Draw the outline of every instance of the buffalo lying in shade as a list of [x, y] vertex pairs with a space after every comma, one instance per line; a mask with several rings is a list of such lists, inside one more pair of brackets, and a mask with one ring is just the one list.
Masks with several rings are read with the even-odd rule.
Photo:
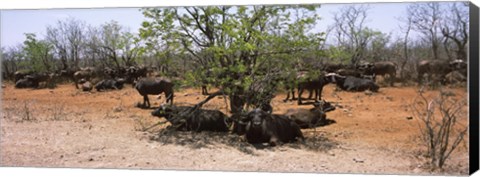
[[180, 131], [194, 131], [199, 132], [203, 131], [224, 132], [228, 132], [231, 122], [227, 116], [222, 112], [217, 110], [213, 110], [197, 109], [193, 107], [181, 106], [161, 105], [158, 109], [154, 110], [151, 114], [158, 117], [165, 117], [176, 129]]
[[300, 128], [294, 121], [289, 119], [287, 116], [272, 114], [270, 114], [258, 108], [248, 113], [246, 120], [248, 122], [245, 129], [245, 136], [248, 142], [252, 144], [264, 143], [268, 143], [272, 146], [283, 143], [287, 143], [295, 141], [299, 138], [304, 140], [304, 136], [300, 130]]

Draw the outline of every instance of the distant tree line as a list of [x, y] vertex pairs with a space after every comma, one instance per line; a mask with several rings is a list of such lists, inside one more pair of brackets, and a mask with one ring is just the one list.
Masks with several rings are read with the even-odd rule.
[[[224, 84], [235, 83], [245, 89], [254, 79], [245, 77], [254, 73], [280, 71], [288, 73], [303, 69], [314, 69], [325, 63], [357, 64], [366, 61], [394, 61], [398, 64], [401, 78], [406, 79], [415, 78], [415, 65], [420, 60], [441, 60], [466, 59], [468, 47], [468, 2], [428, 2], [428, 3], [411, 3], [406, 10], [406, 16], [397, 18], [403, 37], [394, 38], [389, 34], [369, 28], [366, 24], [370, 7], [366, 5], [354, 5], [346, 6], [334, 14], [334, 23], [324, 32], [315, 31], [315, 26], [322, 22], [316, 11], [322, 7], [317, 5], [265, 6], [226, 6], [192, 7], [146, 8], [140, 10], [146, 18], [136, 34], [114, 20], [98, 26], [91, 26], [82, 21], [72, 18], [58, 21], [54, 24], [47, 26], [45, 37], [32, 33], [25, 34], [25, 41], [15, 46], [2, 47], [2, 74], [6, 77], [19, 70], [46, 71], [53, 72], [64, 69], [76, 69], [87, 66], [107, 67], [117, 67], [139, 65], [153, 67], [164, 73], [191, 80], [190, 84], [195, 84], [194, 76], [205, 75], [205, 69], [211, 68], [213, 80], [230, 89], [235, 88]], [[228, 72], [229, 77], [218, 77]]]

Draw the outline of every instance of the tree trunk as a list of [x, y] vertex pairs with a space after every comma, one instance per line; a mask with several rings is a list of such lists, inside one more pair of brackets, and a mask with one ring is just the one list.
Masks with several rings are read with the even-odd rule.
[[230, 101], [230, 109], [232, 114], [240, 113], [243, 109], [244, 106], [246, 102], [241, 95], [241, 93], [237, 92], [238, 93], [233, 93], [229, 95]]

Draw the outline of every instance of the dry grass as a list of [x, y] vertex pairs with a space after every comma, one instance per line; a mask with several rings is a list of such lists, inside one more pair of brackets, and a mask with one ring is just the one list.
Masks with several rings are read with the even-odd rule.
[[[381, 88], [379, 93], [370, 94], [336, 91], [333, 85], [326, 86], [322, 94], [325, 99], [339, 107], [334, 111], [327, 113], [327, 118], [337, 122], [317, 128], [315, 134], [313, 129], [302, 130], [307, 140], [279, 146], [260, 148], [249, 144], [241, 137], [224, 133], [207, 133], [175, 132], [167, 129], [168, 123], [143, 131], [156, 123], [166, 121], [150, 115], [153, 109], [141, 109], [133, 106], [143, 99], [133, 88], [126, 86], [123, 90], [86, 93], [74, 89], [73, 84], [59, 85], [54, 89], [14, 89], [12, 85], [6, 84], [2, 94], [2, 117], [0, 125], [3, 133], [0, 138], [1, 166], [33, 166], [56, 167], [173, 169], [255, 171], [277, 171], [331, 173], [434, 174], [464, 175], [468, 173], [468, 152], [466, 147], [461, 146], [452, 153], [452, 158], [442, 172], [434, 172], [421, 168], [424, 159], [418, 157], [417, 152], [421, 152], [422, 146], [411, 138], [417, 133], [417, 120], [409, 107], [418, 88], [408, 87]], [[184, 89], [175, 93], [175, 105], [190, 105], [200, 102], [205, 98], [198, 89]], [[283, 114], [289, 109], [309, 109], [311, 105], [298, 105], [294, 102], [284, 103], [285, 93], [279, 93], [272, 102], [274, 113]], [[223, 98], [215, 98], [202, 107], [206, 109], [217, 109], [229, 115], [225, 110], [228, 106]], [[467, 94], [464, 88], [456, 88], [451, 90], [458, 99], [466, 98]], [[151, 96], [150, 100], [154, 109], [166, 100]], [[427, 90], [424, 96], [431, 97], [438, 94], [437, 90]], [[467, 118], [461, 117], [458, 122], [467, 123]], [[33, 120], [37, 121], [22, 121], [22, 119]], [[28, 119], [25, 112], [29, 113]]]

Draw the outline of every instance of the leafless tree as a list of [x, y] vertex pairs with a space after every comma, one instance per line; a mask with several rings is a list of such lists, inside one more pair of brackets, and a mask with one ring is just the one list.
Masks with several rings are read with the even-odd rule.
[[466, 60], [467, 56], [467, 51], [466, 53], [467, 48], [469, 28], [469, 21], [468, 2], [456, 2], [448, 5], [447, 11], [452, 13], [445, 13], [444, 23], [442, 24], [441, 29], [442, 33], [444, 37], [444, 43], [445, 49], [450, 59], [452, 59], [450, 52], [450, 48], [449, 43], [453, 42], [456, 58], [454, 59], [461, 59]]
[[440, 32], [440, 28], [442, 17], [442, 13], [440, 3], [436, 2], [428, 2], [426, 3], [413, 3], [407, 7], [407, 18], [411, 20], [412, 30], [416, 31], [422, 34], [422, 39], [426, 42], [430, 43], [431, 47], [432, 55], [433, 59], [439, 59], [439, 49], [441, 37]]
[[88, 37], [87, 48], [90, 53], [89, 57], [93, 59], [98, 58], [103, 65], [106, 66], [113, 64], [117, 67], [121, 67], [123, 65], [132, 65], [139, 52], [138, 48], [138, 44], [135, 39], [135, 36], [131, 33], [123, 26], [122, 26], [115, 21], [111, 21], [102, 25], [98, 28], [90, 27], [88, 31]]
[[1, 69], [6, 78], [8, 79], [13, 77], [13, 73], [17, 71], [19, 69], [23, 69], [24, 66], [22, 66], [21, 61], [24, 60], [23, 46], [22, 45], [12, 46], [14, 47], [3, 48], [1, 49], [2, 69]]
[[353, 5], [351, 6], [347, 6], [343, 8], [338, 12], [334, 14], [334, 20], [335, 22], [331, 28], [335, 39], [338, 45], [344, 47], [351, 55], [351, 63], [355, 64], [361, 60], [364, 57], [367, 46], [373, 36], [372, 31], [365, 26], [365, 22], [367, 18], [368, 6], [362, 5], [357, 6]]
[[399, 63], [400, 67], [400, 77], [405, 79], [406, 75], [406, 66], [410, 59], [411, 59], [409, 51], [409, 49], [410, 51], [412, 46], [409, 45], [409, 37], [411, 33], [412, 29], [412, 17], [408, 16], [406, 17], [408, 18], [399, 18], [398, 20], [404, 23], [405, 26], [399, 26], [400, 29], [404, 32], [404, 36], [402, 40], [402, 45], [403, 49], [402, 51], [403, 55], [402, 59]]
[[80, 60], [81, 59], [84, 46], [85, 39], [85, 35], [86, 27], [85, 22], [72, 18], [67, 18], [69, 19], [57, 21], [56, 26], [48, 26], [47, 31], [46, 40], [54, 45], [56, 55], [60, 60], [62, 64], [64, 69], [72, 67], [73, 68], [78, 68]]

